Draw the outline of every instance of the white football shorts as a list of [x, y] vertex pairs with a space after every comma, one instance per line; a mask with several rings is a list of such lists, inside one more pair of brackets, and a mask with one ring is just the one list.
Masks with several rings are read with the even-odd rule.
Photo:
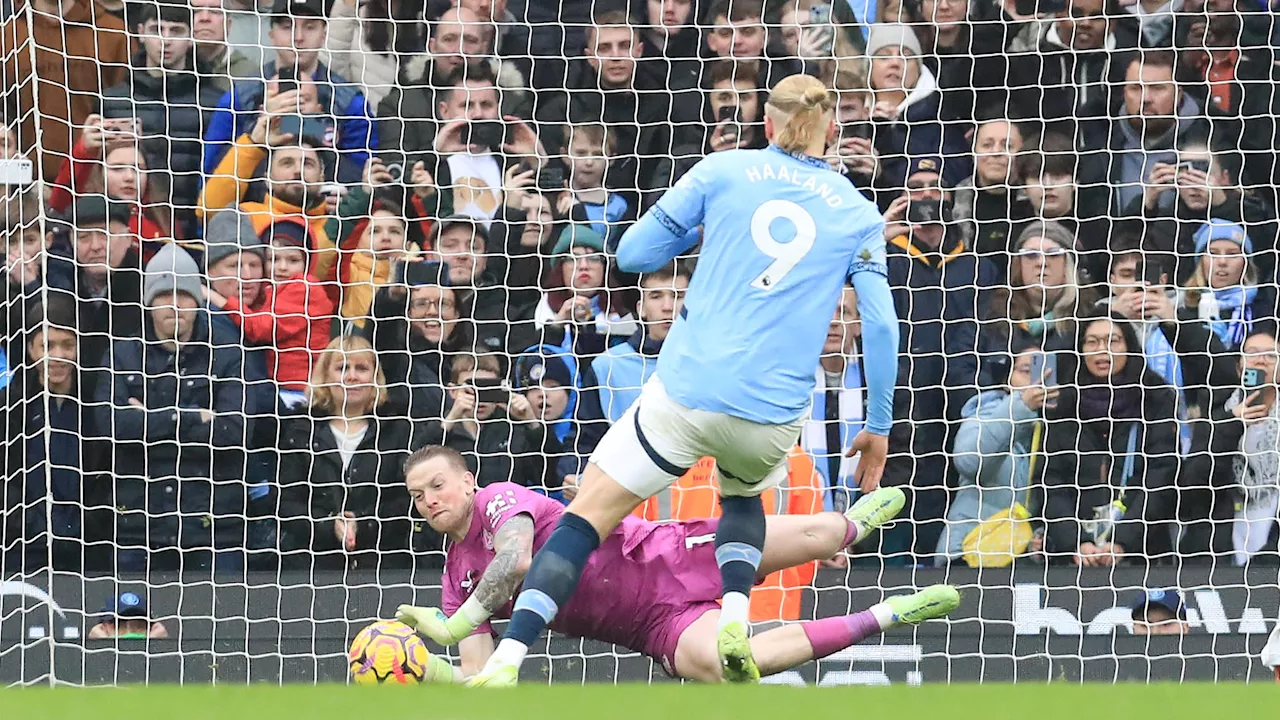
[[644, 386], [638, 399], [607, 432], [589, 459], [624, 488], [642, 498], [651, 497], [669, 486], [704, 456], [716, 458], [721, 495], [753, 497], [779, 485], [787, 478], [787, 456], [798, 440], [807, 414], [786, 425], [760, 424], [725, 414], [691, 409], [670, 398], [656, 373]]

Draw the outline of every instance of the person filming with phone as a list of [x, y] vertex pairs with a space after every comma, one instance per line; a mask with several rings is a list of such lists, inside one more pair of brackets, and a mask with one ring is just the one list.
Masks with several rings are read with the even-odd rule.
[[1217, 425], [1227, 446], [1236, 453], [1233, 463], [1234, 514], [1231, 531], [1231, 543], [1235, 564], [1245, 565], [1262, 554], [1274, 557], [1280, 552], [1277, 519], [1280, 515], [1280, 456], [1276, 451], [1280, 438], [1280, 406], [1277, 402], [1277, 362], [1280, 353], [1274, 329], [1252, 334], [1244, 343], [1240, 362], [1241, 384], [1227, 403], [1228, 421]]

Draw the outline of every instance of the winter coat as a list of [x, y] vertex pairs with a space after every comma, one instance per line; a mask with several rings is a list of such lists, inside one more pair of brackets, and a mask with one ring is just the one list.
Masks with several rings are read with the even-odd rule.
[[[102, 370], [96, 386], [96, 426], [114, 442], [113, 450], [118, 540], [158, 547], [209, 547], [212, 526], [229, 526], [245, 512], [245, 448], [252, 433], [254, 418], [246, 413], [241, 355], [225, 345], [211, 346], [209, 312], [199, 309], [191, 339], [180, 344], [176, 355], [157, 341], [149, 318], [145, 338], [116, 341], [110, 368]], [[213, 412], [213, 420], [206, 423], [201, 411]], [[135, 406], [130, 400], [142, 402], [144, 407]]]
[[918, 82], [900, 106], [896, 117], [889, 120], [873, 120], [875, 148], [880, 159], [880, 171], [876, 187], [888, 190], [905, 188], [911, 158], [923, 156], [941, 156], [943, 160], [943, 180], [950, 186], [956, 185], [973, 173], [970, 144], [965, 138], [966, 128], [959, 123], [945, 121], [941, 114], [941, 96], [932, 73], [922, 65]]
[[267, 286], [264, 299], [256, 310], [247, 310], [241, 307], [238, 298], [228, 297], [223, 308], [243, 331], [245, 339], [250, 343], [267, 346], [267, 367], [269, 376], [285, 389], [301, 391], [308, 386], [314, 361], [319, 358], [329, 343], [335, 308], [322, 284], [312, 276], [299, 275]]
[[201, 76], [190, 70], [179, 71], [167, 70], [156, 76], [145, 66], [145, 55], [134, 58], [135, 67], [126, 81], [106, 90], [101, 101], [100, 113], [104, 119], [136, 117], [141, 123], [143, 141], [167, 166], [171, 189], [171, 201], [182, 215], [191, 216], [200, 193], [203, 137], [217, 107], [223, 91], [209, 78]]
[[[358, 183], [363, 175], [363, 169], [370, 156], [370, 149], [378, 147], [378, 130], [372, 111], [359, 87], [321, 64], [314, 76], [321, 113], [303, 116], [302, 133], [337, 151], [336, 181], [342, 183]], [[262, 79], [253, 79], [236, 83], [220, 100], [206, 131], [203, 170], [207, 174], [213, 174], [237, 138], [250, 131], [259, 116], [266, 86]], [[263, 67], [263, 78], [274, 77], [276, 70], [272, 61]]]
[[1016, 502], [1029, 506], [1029, 489], [1032, 481], [1031, 452], [1035, 425], [1041, 414], [1026, 407], [1020, 391], [1003, 389], [985, 391], [969, 399], [961, 413], [963, 417], [953, 445], [952, 464], [959, 477], [959, 486], [947, 514], [948, 522], [938, 546], [939, 560], [960, 558], [964, 539], [981, 521], [1000, 511], [1008, 510]]
[[[404, 419], [370, 417], [365, 435], [346, 469], [343, 465], [329, 418], [315, 413], [286, 420], [282, 427], [278, 515], [280, 519], [280, 550], [285, 553], [285, 568], [350, 569], [404, 568], [413, 566], [412, 550], [415, 546], [415, 537], [429, 532], [416, 522], [412, 502], [404, 483], [403, 465], [410, 452], [424, 443], [414, 441], [412, 425]], [[346, 512], [353, 513], [357, 526], [355, 551], [347, 552], [335, 535], [335, 520]]]
[[[104, 6], [92, 0], [77, 0], [68, 7], [64, 4], [61, 17], [27, 12], [26, 1], [16, 0], [13, 14], [0, 30], [0, 55], [3, 59], [3, 76], [8, 79], [4, 92], [8, 119], [19, 119], [20, 149], [34, 158], [37, 116], [40, 124], [40, 159], [45, 179], [57, 175], [59, 165], [69, 154], [77, 127], [83, 126], [103, 90], [123, 82], [129, 63], [129, 41], [124, 23], [109, 13]], [[32, 79], [38, 82], [22, 82], [17, 79]]]

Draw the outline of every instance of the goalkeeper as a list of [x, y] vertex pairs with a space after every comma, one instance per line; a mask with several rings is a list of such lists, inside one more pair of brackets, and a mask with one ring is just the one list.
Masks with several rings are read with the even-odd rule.
[[[653, 524], [630, 515], [608, 535], [586, 564], [578, 592], [549, 626], [560, 632], [625, 646], [656, 659], [670, 676], [719, 683], [723, 672], [716, 647], [720, 589], [714, 545], [718, 519]], [[478, 490], [462, 456], [448, 447], [432, 446], [415, 452], [406, 462], [406, 483], [417, 509], [431, 527], [451, 539], [442, 580], [442, 609], [400, 606], [396, 617], [441, 646], [459, 645], [462, 672], [435, 672], [433, 676], [455, 682], [478, 671], [494, 650], [490, 617], [510, 618], [512, 596], [521, 584], [534, 553], [545, 543], [564, 511], [562, 504], [513, 483], [497, 483]], [[788, 625], [750, 638], [751, 648], [762, 675], [773, 674], [833, 653], [899, 624], [914, 624], [945, 615], [958, 606], [959, 596], [954, 586], [935, 585], [912, 595], [892, 597], [857, 614]], [[902, 490], [880, 488], [845, 513], [769, 517], [759, 575], [807, 562], [829, 558], [891, 519], [903, 506]]]

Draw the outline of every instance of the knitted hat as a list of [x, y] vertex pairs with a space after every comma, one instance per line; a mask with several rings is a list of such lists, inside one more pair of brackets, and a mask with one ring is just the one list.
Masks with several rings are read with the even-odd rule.
[[910, 51], [912, 55], [918, 57], [922, 55], [922, 47], [913, 29], [907, 25], [896, 23], [877, 23], [871, 25], [866, 45], [866, 55], [870, 58], [886, 47], [901, 47]]
[[1193, 237], [1197, 254], [1202, 254], [1207, 251], [1209, 245], [1215, 240], [1229, 240], [1240, 246], [1245, 254], [1253, 254], [1253, 245], [1244, 227], [1237, 223], [1217, 218], [1212, 218], [1197, 230]]
[[1075, 235], [1064, 224], [1051, 220], [1039, 220], [1031, 223], [1022, 230], [1014, 244], [1013, 248], [1020, 249], [1025, 242], [1036, 237], [1047, 239], [1068, 251], [1074, 252], [1078, 249]]
[[578, 223], [567, 226], [561, 232], [552, 252], [553, 257], [568, 254], [573, 247], [583, 247], [591, 249], [597, 252], [603, 252], [605, 247], [605, 238], [590, 225]]
[[260, 256], [264, 255], [264, 249], [251, 219], [246, 215], [234, 209], [229, 208], [218, 212], [207, 220], [204, 233], [205, 245], [204, 261], [206, 270], [228, 256], [244, 251], [254, 252]]
[[204, 305], [200, 269], [192, 257], [181, 247], [172, 243], [168, 243], [161, 247], [147, 264], [144, 272], [143, 287], [143, 301], [148, 306], [152, 305], [157, 297], [163, 294], [180, 292], [188, 294], [200, 305]]

